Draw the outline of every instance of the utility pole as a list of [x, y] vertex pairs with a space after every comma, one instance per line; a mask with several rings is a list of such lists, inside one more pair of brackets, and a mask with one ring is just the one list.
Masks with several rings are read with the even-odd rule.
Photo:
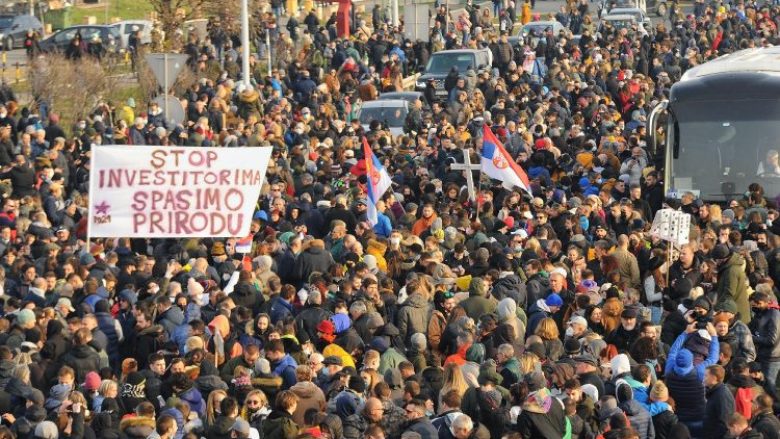
[[250, 55], [249, 36], [249, 23], [248, 0], [241, 0], [241, 33], [242, 55], [242, 67], [244, 82], [247, 89], [251, 88], [249, 59]]

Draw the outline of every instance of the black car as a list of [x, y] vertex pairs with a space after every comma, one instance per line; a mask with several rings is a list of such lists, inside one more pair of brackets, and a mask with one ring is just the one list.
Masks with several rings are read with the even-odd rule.
[[120, 40], [120, 36], [118, 30], [115, 26], [97, 25], [79, 25], [60, 30], [39, 43], [42, 51], [47, 52], [64, 52], [71, 43], [78, 33], [81, 35], [82, 41], [89, 42], [97, 35], [101, 40], [104, 48], [110, 51], [112, 47], [117, 47]]
[[31, 29], [41, 35], [43, 32], [43, 26], [37, 18], [31, 15], [0, 15], [0, 46], [5, 50], [12, 50], [23, 46], [27, 31]]
[[468, 69], [472, 68], [478, 73], [484, 70], [489, 69], [492, 63], [492, 54], [489, 49], [460, 49], [456, 50], [445, 50], [432, 54], [422, 75], [416, 80], [415, 87], [416, 91], [423, 92], [427, 85], [427, 80], [433, 80], [436, 91], [436, 99], [446, 99], [447, 93], [444, 87], [444, 81], [452, 67], [457, 67], [460, 74], [465, 74]]

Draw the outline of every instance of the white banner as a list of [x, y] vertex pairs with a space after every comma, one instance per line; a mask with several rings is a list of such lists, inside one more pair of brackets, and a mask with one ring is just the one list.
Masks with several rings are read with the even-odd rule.
[[651, 235], [663, 240], [671, 242], [679, 247], [689, 242], [690, 228], [691, 219], [689, 214], [671, 209], [661, 209], [656, 214], [650, 231]]
[[272, 148], [245, 147], [241, 148], [134, 146], [97, 146], [92, 148], [90, 179], [89, 216], [89, 237], [139, 237], [162, 238], [204, 237], [232, 237], [248, 235], [253, 214], [265, 175]]

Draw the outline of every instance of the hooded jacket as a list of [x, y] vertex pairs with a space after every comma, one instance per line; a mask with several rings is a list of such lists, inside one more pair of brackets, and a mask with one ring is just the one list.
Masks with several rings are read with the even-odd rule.
[[172, 306], [164, 312], [157, 318], [156, 323], [162, 325], [166, 332], [169, 336], [173, 334], [176, 327], [184, 323], [184, 315], [181, 309], [177, 306]]
[[718, 293], [717, 297], [721, 300], [731, 298], [736, 303], [739, 317], [745, 324], [749, 324], [751, 320], [751, 316], [748, 298], [748, 283], [744, 268], [745, 260], [739, 253], [733, 253], [718, 271]]
[[266, 438], [283, 439], [295, 439], [298, 434], [298, 428], [289, 413], [277, 410], [272, 412], [266, 419], [262, 428], [262, 437]]
[[413, 333], [421, 333], [425, 334], [430, 316], [431, 312], [428, 301], [419, 293], [413, 293], [407, 299], [401, 307], [397, 315], [397, 324], [400, 334], [408, 344]]
[[297, 367], [297, 363], [295, 361], [289, 354], [285, 354], [279, 361], [271, 364], [273, 375], [281, 377], [283, 381], [281, 388], [281, 390], [286, 390], [295, 385], [297, 380], [296, 378], [295, 371]]
[[87, 373], [91, 371], [96, 371], [100, 370], [100, 359], [97, 352], [92, 348], [86, 345], [80, 345], [73, 348], [63, 356], [62, 363], [74, 369], [76, 375], [76, 379], [78, 383], [84, 382]]
[[325, 411], [326, 403], [325, 395], [317, 385], [310, 381], [302, 381], [295, 384], [290, 389], [299, 399], [296, 410], [292, 415], [293, 421], [299, 425], [304, 425], [304, 415], [306, 411], [313, 408], [321, 412]]
[[141, 417], [133, 415], [123, 418], [120, 422], [119, 429], [123, 436], [129, 439], [145, 439], [155, 431], [156, 426], [154, 418]]
[[494, 296], [500, 301], [508, 297], [514, 299], [517, 304], [522, 308], [527, 307], [527, 291], [526, 286], [517, 274], [509, 274], [498, 279], [493, 285], [491, 293]]
[[252, 310], [253, 314], [254, 315], [258, 313], [265, 299], [261, 293], [250, 282], [242, 281], [237, 284], [230, 296], [237, 306], [242, 306]]

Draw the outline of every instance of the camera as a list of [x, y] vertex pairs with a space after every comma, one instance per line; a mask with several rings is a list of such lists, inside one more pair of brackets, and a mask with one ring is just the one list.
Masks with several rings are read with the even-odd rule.
[[708, 313], [704, 313], [702, 314], [694, 312], [692, 316], [694, 320], [696, 329], [706, 329], [707, 325], [713, 321], [713, 317]]

